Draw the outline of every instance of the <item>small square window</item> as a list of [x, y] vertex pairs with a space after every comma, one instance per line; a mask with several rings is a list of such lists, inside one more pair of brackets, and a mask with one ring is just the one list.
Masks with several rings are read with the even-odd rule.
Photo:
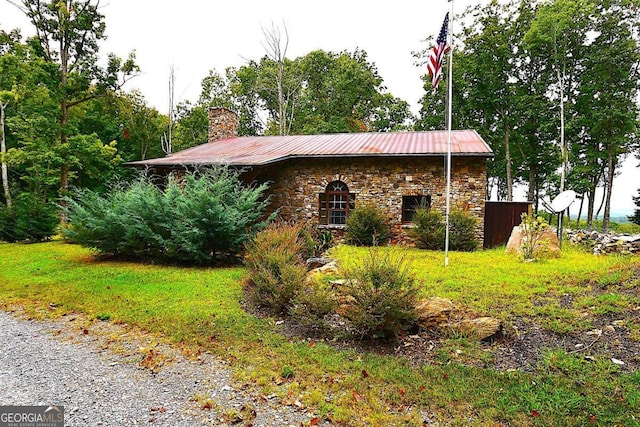
[[418, 195], [416, 196], [402, 196], [402, 223], [412, 223], [417, 209], [421, 208], [428, 209], [431, 207], [431, 195]]

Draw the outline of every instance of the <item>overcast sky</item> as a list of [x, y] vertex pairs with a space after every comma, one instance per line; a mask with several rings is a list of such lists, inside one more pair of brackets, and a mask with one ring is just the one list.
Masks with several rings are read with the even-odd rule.
[[[321, 2], [309, 2], [297, 0], [232, 0], [224, 1], [188, 0], [101, 0], [102, 11], [106, 18], [108, 39], [102, 43], [101, 53], [113, 52], [122, 57], [135, 49], [142, 74], [131, 81], [125, 89], [140, 89], [150, 105], [167, 115], [169, 69], [173, 65], [175, 69], [176, 101], [197, 100], [201, 81], [212, 68], [223, 74], [225, 67], [242, 65], [249, 59], [258, 59], [265, 54], [262, 30], [274, 24], [287, 27], [290, 41], [287, 56], [293, 58], [304, 55], [315, 49], [337, 52], [359, 48], [367, 52], [369, 60], [375, 63], [390, 93], [409, 102], [414, 112], [419, 110], [418, 102], [424, 92], [420, 77], [426, 70], [416, 67], [411, 53], [426, 47], [423, 41], [426, 37], [437, 35], [450, 4], [445, 0], [400, 0], [385, 3], [357, 0], [325, 0]], [[635, 208], [631, 199], [640, 185], [640, 171], [637, 159], [632, 158], [625, 163], [623, 173], [614, 183], [613, 208], [617, 210]], [[0, 28], [7, 30], [19, 27], [25, 36], [32, 34], [31, 26], [18, 10], [4, 0], [0, 0]], [[489, 1], [455, 0], [454, 7], [457, 14], [470, 5]]]

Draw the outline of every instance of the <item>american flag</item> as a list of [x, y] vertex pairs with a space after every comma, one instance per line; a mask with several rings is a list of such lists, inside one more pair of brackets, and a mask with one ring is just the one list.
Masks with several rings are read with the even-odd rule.
[[447, 34], [449, 19], [449, 13], [447, 13], [445, 18], [435, 45], [432, 49], [430, 55], [427, 65], [427, 68], [432, 80], [432, 85], [435, 89], [437, 87], [442, 75], [442, 63], [446, 53], [449, 51], [450, 47], [447, 41]]

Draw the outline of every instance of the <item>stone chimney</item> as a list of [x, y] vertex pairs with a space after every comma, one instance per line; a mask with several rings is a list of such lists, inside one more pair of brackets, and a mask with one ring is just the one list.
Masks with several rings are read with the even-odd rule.
[[213, 142], [218, 140], [237, 137], [238, 135], [238, 114], [231, 110], [223, 107], [211, 107], [208, 112], [209, 123], [208, 134], [208, 141]]

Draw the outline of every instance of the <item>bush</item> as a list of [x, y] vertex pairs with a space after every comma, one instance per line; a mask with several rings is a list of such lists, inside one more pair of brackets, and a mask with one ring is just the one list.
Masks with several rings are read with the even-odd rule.
[[143, 258], [206, 264], [220, 258], [230, 258], [240, 253], [244, 244], [256, 231], [264, 226], [263, 213], [269, 202], [262, 197], [267, 186], [246, 187], [238, 180], [238, 173], [227, 168], [214, 168], [198, 174], [188, 173], [180, 180], [170, 177], [164, 189], [160, 189], [149, 177], [143, 176], [129, 185], [116, 185], [105, 196], [86, 190], [79, 190], [75, 199], [68, 198], [66, 211], [71, 226], [62, 232], [66, 238], [81, 245], [94, 248], [102, 253]]
[[386, 216], [375, 206], [367, 205], [362, 205], [353, 210], [348, 217], [346, 224], [346, 236], [349, 243], [360, 246], [373, 246], [384, 243], [389, 239], [389, 227]]
[[477, 220], [471, 215], [460, 210], [455, 210], [450, 213], [449, 220], [450, 227], [449, 234], [449, 247], [451, 250], [462, 251], [473, 251], [477, 249], [479, 245], [475, 230]]
[[521, 248], [524, 260], [533, 260], [537, 257], [544, 257], [544, 246], [542, 238], [546, 230], [550, 228], [549, 224], [545, 222], [544, 217], [533, 214], [522, 213], [520, 226], [523, 238]]
[[320, 231], [319, 229], [314, 227], [305, 226], [300, 228], [300, 236], [304, 247], [301, 255], [305, 258], [310, 258], [319, 256], [331, 247], [333, 239], [331, 232], [327, 230]]
[[408, 234], [414, 241], [417, 247], [423, 249], [436, 250], [440, 250], [444, 249], [445, 234], [446, 230], [442, 215], [436, 209], [430, 209], [418, 208], [413, 218], [414, 228], [409, 229]]
[[[422, 249], [441, 250], [445, 249], [446, 229], [446, 223], [444, 218], [438, 211], [431, 209], [421, 209], [417, 210], [413, 220], [415, 227], [409, 230], [408, 234], [414, 241], [417, 247]], [[460, 251], [472, 251], [478, 249], [479, 243], [475, 233], [476, 219], [472, 216], [460, 210], [453, 210], [449, 216], [449, 249]]]
[[254, 237], [246, 246], [245, 265], [249, 270], [249, 275], [245, 288], [248, 298], [257, 305], [267, 307], [275, 312], [285, 312], [292, 304], [294, 298], [304, 286], [307, 271], [299, 255], [304, 247], [300, 234], [300, 229], [297, 225], [277, 224], [272, 224]]
[[289, 311], [292, 317], [299, 323], [305, 327], [319, 330], [326, 329], [326, 325], [324, 320], [325, 316], [333, 312], [337, 306], [336, 297], [335, 293], [330, 284], [323, 280], [312, 280], [307, 282], [293, 300]]
[[56, 232], [59, 220], [57, 207], [51, 203], [44, 203], [31, 194], [24, 193], [15, 198], [13, 209], [9, 210], [4, 204], [0, 208], [0, 240], [8, 242], [35, 242], [45, 240], [53, 236]]
[[373, 248], [358, 266], [345, 270], [346, 283], [341, 287], [341, 299], [343, 303], [339, 311], [349, 321], [355, 332], [364, 338], [394, 337], [402, 330], [412, 326], [416, 319], [417, 315], [415, 307], [418, 290], [418, 284], [415, 279], [410, 273], [404, 259], [392, 256], [389, 251], [385, 251], [380, 248]]

